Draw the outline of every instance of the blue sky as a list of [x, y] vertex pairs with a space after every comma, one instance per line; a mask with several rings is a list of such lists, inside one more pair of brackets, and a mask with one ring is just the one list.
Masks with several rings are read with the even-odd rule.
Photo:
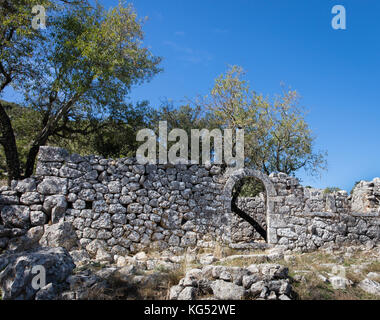
[[[165, 71], [150, 83], [134, 90], [132, 95], [133, 99], [149, 99], [153, 105], [158, 104], [162, 98], [170, 98], [180, 102], [184, 98], [207, 93], [213, 85], [213, 80], [227, 69], [228, 65], [237, 64], [245, 69], [252, 88], [259, 92], [271, 95], [281, 91], [280, 82], [298, 90], [302, 97], [301, 104], [310, 110], [307, 119], [317, 138], [315, 148], [328, 151], [328, 171], [323, 173], [321, 179], [313, 179], [301, 171], [296, 175], [301, 178], [304, 185], [312, 185], [317, 187], [336, 186], [350, 191], [355, 181], [380, 176], [380, 0], [343, 0], [273, 0], [269, 1], [245, 0], [228, 1], [204, 0], [185, 1], [181, 0], [138, 0], [133, 3], [139, 15], [150, 16], [145, 28], [147, 44], [151, 46], [154, 53], [164, 58], [163, 66]], [[335, 30], [331, 27], [332, 7], [338, 4], [345, 6], [347, 15], [347, 30]]]
[[[214, 79], [234, 64], [242, 66], [247, 71], [247, 78], [255, 91], [270, 95], [280, 92], [282, 82], [298, 91], [302, 97], [301, 103], [309, 110], [307, 119], [316, 136], [316, 149], [328, 150], [328, 172], [323, 172], [320, 180], [309, 177], [301, 171], [297, 174], [303, 184], [317, 187], [336, 186], [350, 191], [355, 181], [363, 179], [368, 180], [380, 175], [380, 92], [379, 88], [380, 72], [380, 0], [237, 0], [233, 1], [217, 0], [137, 0], [132, 2], [139, 15], [150, 17], [144, 27], [146, 45], [150, 46], [154, 54], [164, 58], [162, 65], [165, 71], [148, 83], [134, 89], [131, 95], [133, 101], [148, 99], [152, 106], [158, 106], [163, 99], [168, 98], [180, 103], [185, 97], [192, 98], [199, 94], [204, 95], [212, 88]], [[335, 30], [331, 27], [332, 7], [337, 4], [344, 5], [347, 12], [347, 30]], [[118, 1], [99, 1], [106, 7], [114, 6]], [[12, 91], [3, 98], [12, 99]]]

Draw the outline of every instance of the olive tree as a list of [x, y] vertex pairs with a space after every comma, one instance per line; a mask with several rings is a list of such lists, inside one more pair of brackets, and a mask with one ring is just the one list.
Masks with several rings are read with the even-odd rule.
[[[86, 3], [79, 1], [75, 5], [65, 6], [59, 10], [53, 12], [45, 30], [40, 30], [41, 36], [32, 39], [33, 49], [32, 54], [25, 58], [35, 72], [34, 76], [23, 76], [12, 83], [24, 96], [25, 106], [34, 110], [41, 116], [36, 124], [37, 132], [31, 139], [25, 167], [24, 178], [32, 174], [39, 147], [46, 144], [53, 135], [59, 134], [63, 135], [71, 133], [88, 134], [88, 128], [79, 128], [73, 124], [84, 119], [97, 120], [107, 118], [116, 110], [129, 107], [126, 100], [132, 87], [150, 79], [160, 71], [160, 58], [154, 56], [143, 44], [143, 19], [139, 18], [132, 6], [121, 3], [116, 7], [107, 11], [99, 5], [92, 7]], [[9, 178], [20, 177], [20, 164], [13, 164], [14, 170], [9, 171]], [[5, 152], [7, 160], [17, 156], [17, 148], [13, 148], [9, 154]], [[14, 133], [10, 125], [6, 131]]]
[[220, 127], [234, 129], [241, 128], [245, 130], [245, 150], [246, 164], [268, 174], [275, 172], [282, 172], [288, 174], [293, 174], [300, 169], [304, 169], [311, 174], [319, 174], [321, 170], [326, 169], [326, 153], [314, 150], [314, 143], [315, 139], [309, 126], [305, 119], [306, 112], [299, 105], [299, 94], [293, 90], [285, 90], [279, 95], [271, 99], [250, 89], [249, 83], [244, 80], [244, 71], [241, 67], [233, 66], [224, 74], [217, 78], [209, 95], [199, 101], [209, 110], [213, 122], [217, 123]]

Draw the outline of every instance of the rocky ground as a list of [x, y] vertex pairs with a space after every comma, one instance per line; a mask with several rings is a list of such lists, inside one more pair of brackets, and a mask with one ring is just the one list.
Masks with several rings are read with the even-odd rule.
[[[236, 250], [216, 245], [215, 249], [188, 249], [184, 255], [174, 255], [170, 252], [141, 252], [131, 256], [111, 255], [95, 245], [82, 249], [77, 246], [69, 225], [63, 222], [49, 226], [32, 228], [27, 233], [14, 236], [7, 250], [0, 253], [0, 284], [2, 299], [26, 299], [47, 300], [54, 299], [77, 300], [100, 299], [157, 299], [190, 300], [202, 299], [213, 300], [239, 299], [260, 300], [324, 299], [380, 299], [380, 247], [374, 245], [349, 247], [333, 246], [309, 253], [286, 251], [280, 248], [253, 251], [247, 250]], [[33, 289], [32, 284], [37, 274], [36, 266], [42, 266], [46, 269], [45, 284], [42, 288]], [[1, 229], [0, 233], [6, 233], [18, 231]]]

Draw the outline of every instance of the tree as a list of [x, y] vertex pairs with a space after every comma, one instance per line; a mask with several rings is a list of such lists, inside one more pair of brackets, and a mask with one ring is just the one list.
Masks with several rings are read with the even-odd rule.
[[[67, 132], [59, 131], [55, 132], [49, 139], [49, 144], [65, 148], [72, 153], [78, 153], [82, 155], [95, 154], [101, 155], [105, 157], [129, 157], [134, 156], [138, 147], [138, 143], [135, 138], [135, 132], [140, 129], [150, 127], [154, 113], [149, 106], [147, 102], [142, 102], [135, 105], [129, 104], [121, 108], [105, 119], [81, 119], [69, 120], [67, 125], [71, 130]], [[40, 121], [41, 115], [35, 110], [2, 100], [0, 100], [6, 111], [11, 121], [16, 139], [17, 147], [20, 160], [21, 170], [25, 170], [26, 161], [30, 147], [30, 138], [38, 134], [39, 128], [34, 125]], [[6, 175], [7, 169], [3, 150], [0, 149], [0, 180]], [[85, 130], [86, 135], [77, 132]]]
[[[37, 73], [39, 77], [24, 77], [15, 83], [25, 98], [25, 105], [40, 114], [40, 121], [36, 123], [38, 131], [32, 139], [26, 162], [24, 176], [28, 177], [32, 174], [36, 157], [40, 146], [45, 145], [53, 135], [69, 136], [71, 134], [87, 134], [94, 130], [93, 126], [79, 128], [77, 124], [87, 122], [93, 124], [100, 124], [102, 128], [106, 124], [103, 120], [108, 118], [117, 110], [127, 108], [128, 104], [124, 102], [133, 85], [139, 84], [150, 79], [159, 71], [160, 58], [154, 57], [148, 49], [142, 46], [143, 35], [142, 30], [143, 20], [139, 19], [133, 8], [120, 3], [116, 8], [106, 11], [99, 5], [94, 8], [80, 1], [76, 6], [66, 7], [52, 18], [43, 34], [44, 41], [33, 41], [33, 55], [27, 58], [28, 62]], [[8, 173], [10, 179], [19, 177], [20, 164]], [[7, 160], [18, 155], [16, 147], [10, 153], [5, 152]], [[6, 131], [14, 134], [11, 127]]]
[[146, 101], [135, 105], [129, 104], [117, 110], [113, 110], [113, 113], [105, 119], [88, 121], [90, 120], [76, 121], [69, 124], [69, 127], [78, 129], [86, 127], [92, 128], [86, 135], [75, 133], [75, 129], [64, 135], [57, 133], [50, 139], [51, 143], [65, 148], [76, 153], [89, 154], [98, 154], [107, 158], [110, 157], [116, 158], [125, 157], [130, 157], [134, 156], [138, 146], [135, 135], [138, 130], [149, 127], [151, 124], [153, 112]]
[[173, 129], [178, 128], [185, 130], [190, 137], [191, 129], [201, 129], [210, 126], [210, 122], [208, 118], [208, 114], [203, 110], [201, 106], [194, 106], [189, 103], [175, 106], [173, 101], [169, 100], [165, 100], [154, 114], [153, 116], [152, 129], [157, 131], [159, 121], [167, 121], [168, 131]]
[[[192, 104], [191, 102], [177, 106], [175, 106], [173, 101], [169, 100], [165, 100], [154, 114], [152, 121], [151, 129], [156, 132], [156, 136], [159, 137], [158, 127], [159, 129], [159, 122], [163, 121], [167, 121], [167, 128], [169, 133], [173, 129], [180, 129], [184, 130], [189, 138], [188, 149], [188, 160], [191, 160], [191, 131], [194, 129], [202, 130], [203, 129], [207, 129], [211, 130], [218, 127], [213, 123], [209, 116], [209, 113], [200, 106]], [[214, 147], [214, 143], [211, 139], [210, 143], [211, 155], [213, 154]], [[177, 142], [169, 141], [167, 144], [167, 149], [170, 150], [171, 146]], [[202, 153], [202, 145], [200, 145], [199, 150], [200, 156]], [[200, 141], [202, 141], [202, 137], [200, 137]]]
[[268, 175], [272, 172], [282, 172], [290, 175], [302, 168], [311, 174], [317, 174], [326, 167], [325, 153], [315, 151], [313, 147], [315, 139], [305, 119], [305, 112], [299, 106], [299, 97], [296, 91], [290, 90], [284, 90], [281, 95], [277, 96], [273, 99], [266, 98], [262, 95], [251, 90], [248, 82], [243, 79], [244, 71], [241, 67], [233, 66], [227, 72], [216, 79], [215, 84], [209, 95], [199, 101], [212, 113], [212, 119], [222, 128], [243, 128], [245, 132], [245, 148], [246, 164], [264, 172]]
[[[39, 114], [33, 110], [26, 108], [14, 103], [10, 103], [0, 99], [0, 103], [3, 107], [12, 124], [13, 132], [16, 140], [18, 155], [20, 162], [20, 170], [24, 170], [27, 154], [29, 149], [30, 137], [37, 133], [35, 125], [39, 120]], [[0, 148], [0, 179], [4, 178], [8, 173], [7, 169], [6, 156], [5, 158], [4, 150]]]
[[[42, 35], [31, 27], [31, 10], [34, 5], [42, 5], [47, 8], [54, 7], [52, 2], [47, 0], [2, 0], [0, 3], [0, 96], [5, 88], [26, 78], [32, 78], [37, 76], [30, 58], [34, 54], [35, 44], [43, 39]], [[11, 178], [20, 178], [21, 174], [20, 167], [20, 163], [14, 134], [11, 121], [2, 103], [0, 103], [0, 143], [3, 147], [6, 158], [6, 164], [9, 178], [7, 183], [10, 183]]]

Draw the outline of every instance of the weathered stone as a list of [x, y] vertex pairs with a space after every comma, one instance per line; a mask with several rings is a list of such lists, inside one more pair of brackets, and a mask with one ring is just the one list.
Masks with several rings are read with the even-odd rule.
[[128, 213], [131, 213], [138, 214], [143, 212], [143, 208], [140, 204], [134, 203], [130, 204], [129, 204], [127, 209]]
[[80, 171], [69, 167], [65, 165], [63, 165], [59, 171], [59, 173], [60, 177], [67, 178], [69, 178], [74, 179], [79, 177], [83, 175], [84, 174]]
[[90, 257], [87, 251], [82, 249], [78, 249], [80, 250], [76, 250], [70, 251], [70, 256], [72, 257], [73, 261], [77, 267], [89, 263], [91, 258]]
[[179, 295], [184, 288], [178, 285], [177, 285], [170, 287], [169, 298], [171, 300], [177, 300]]
[[17, 182], [16, 187], [15, 185], [14, 190], [20, 193], [32, 192], [36, 191], [36, 182], [34, 178], [26, 178], [26, 179], [18, 181]]
[[44, 230], [42, 226], [37, 226], [39, 227], [34, 227], [28, 230], [26, 234], [21, 236], [15, 237], [9, 240], [7, 249], [14, 252], [20, 252], [28, 250], [37, 247], [41, 238], [43, 234]]
[[185, 287], [178, 295], [177, 300], [194, 300], [196, 295], [196, 289], [193, 287]]
[[111, 254], [103, 248], [101, 246], [97, 251], [96, 255], [95, 260], [99, 262], [113, 262], [113, 258]]
[[0, 283], [3, 300], [27, 300], [34, 299], [39, 288], [33, 288], [32, 283], [37, 274], [41, 274], [42, 267], [46, 275], [46, 283], [56, 285], [64, 283], [65, 279], [70, 275], [75, 266], [72, 259], [65, 248], [39, 248], [33, 251], [14, 254], [4, 254], [0, 256]]
[[67, 179], [65, 178], [53, 177], [45, 177], [42, 182], [38, 184], [37, 189], [38, 192], [43, 195], [49, 195], [66, 194], [67, 192]]
[[29, 227], [30, 225], [30, 212], [29, 207], [20, 205], [11, 205], [9, 206], [4, 206], [1, 210], [1, 218], [5, 226], [8, 227], [24, 228], [25, 229]]
[[226, 282], [222, 280], [215, 280], [211, 285], [212, 290], [215, 297], [216, 298], [222, 300], [242, 300], [245, 296], [245, 292], [244, 288], [235, 284], [230, 282]]
[[199, 260], [202, 265], [209, 265], [216, 261], [216, 258], [211, 254], [208, 254], [201, 256]]
[[56, 223], [60, 221], [60, 220], [64, 218], [67, 207], [67, 202], [65, 196], [61, 195], [56, 195], [52, 196], [48, 196], [45, 200], [43, 206], [43, 208], [45, 211], [51, 218], [52, 223]]
[[86, 251], [91, 255], [89, 256], [95, 257], [97, 253], [98, 249], [100, 249], [100, 248], [105, 250], [105, 242], [101, 240], [96, 239], [96, 240], [91, 241], [86, 247]]
[[106, 213], [104, 213], [95, 221], [91, 224], [91, 227], [97, 229], [112, 229], [113, 226], [112, 223], [110, 214]]
[[57, 147], [46, 146], [42, 146], [39, 148], [38, 159], [39, 161], [46, 162], [62, 162], [66, 160], [69, 156], [68, 152], [65, 149]]
[[29, 205], [41, 203], [43, 199], [43, 195], [42, 197], [38, 192], [26, 192], [20, 197], [20, 201], [22, 204]]
[[260, 282], [256, 282], [251, 285], [250, 292], [254, 297], [260, 295], [262, 291], [266, 288], [265, 282], [263, 281], [258, 281]]
[[116, 193], [120, 193], [121, 191], [121, 185], [119, 181], [113, 181], [109, 183], [108, 184], [108, 188], [109, 192], [114, 194]]
[[50, 283], [38, 290], [35, 296], [35, 300], [56, 300], [57, 298], [57, 290], [54, 285], [53, 283]]
[[123, 205], [119, 204], [111, 204], [109, 207], [109, 213], [114, 214], [124, 214], [128, 211], [127, 210]]
[[95, 190], [85, 188], [87, 189], [82, 189], [79, 193], [78, 197], [83, 200], [86, 201], [94, 201], [96, 196], [96, 194]]
[[73, 229], [72, 225], [70, 223], [61, 221], [59, 223], [51, 225], [46, 225], [45, 228], [44, 233], [40, 241], [40, 245], [47, 247], [63, 247], [69, 250], [76, 246], [78, 241], [77, 236]]
[[366, 278], [360, 282], [358, 286], [363, 290], [368, 293], [375, 295], [380, 296], [380, 283], [376, 281]]

